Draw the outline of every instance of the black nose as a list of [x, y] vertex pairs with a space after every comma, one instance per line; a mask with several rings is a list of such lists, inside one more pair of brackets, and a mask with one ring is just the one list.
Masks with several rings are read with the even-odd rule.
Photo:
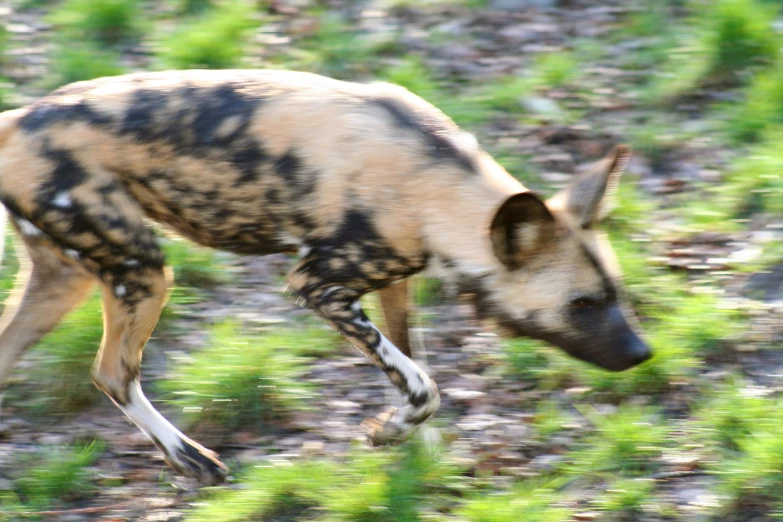
[[648, 345], [639, 340], [640, 347], [636, 349], [632, 352], [631, 358], [634, 366], [642, 363], [648, 360], [652, 357], [652, 352]]
[[607, 369], [613, 371], [624, 371], [640, 364], [652, 357], [652, 352], [649, 346], [640, 339], [632, 330], [628, 329], [624, 334], [614, 341], [615, 350], [601, 361], [597, 364]]

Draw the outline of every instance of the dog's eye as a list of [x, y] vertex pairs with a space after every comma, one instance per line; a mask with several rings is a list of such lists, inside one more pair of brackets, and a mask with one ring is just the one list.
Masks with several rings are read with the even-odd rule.
[[572, 307], [579, 309], [587, 309], [595, 307], [598, 303], [595, 299], [588, 297], [580, 297], [573, 299], [570, 303]]

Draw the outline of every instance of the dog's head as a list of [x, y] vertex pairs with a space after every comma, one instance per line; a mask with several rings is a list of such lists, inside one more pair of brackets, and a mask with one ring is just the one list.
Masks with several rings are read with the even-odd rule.
[[530, 192], [513, 195], [502, 204], [495, 214], [490, 227], [491, 247], [499, 263], [491, 275], [485, 277], [474, 291], [480, 314], [496, 321], [504, 331], [515, 336], [526, 336], [548, 341], [576, 357], [613, 371], [625, 370], [649, 359], [651, 351], [634, 330], [632, 318], [623, 301], [618, 267], [608, 241], [594, 229], [607, 211], [607, 198], [618, 182], [630, 153], [628, 148], [620, 146], [592, 169], [575, 178], [569, 187], [546, 202]]

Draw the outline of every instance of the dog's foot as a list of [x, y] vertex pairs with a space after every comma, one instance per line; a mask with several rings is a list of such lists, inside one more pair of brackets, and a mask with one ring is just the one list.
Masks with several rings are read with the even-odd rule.
[[172, 453], [164, 452], [166, 463], [185, 476], [197, 479], [200, 485], [205, 486], [215, 485], [224, 481], [228, 473], [228, 468], [219, 459], [216, 453], [187, 438], [182, 437], [180, 446]]
[[373, 418], [365, 418], [359, 426], [374, 446], [378, 446], [398, 443], [405, 439], [410, 430], [398, 422], [396, 418], [397, 408], [392, 407]]

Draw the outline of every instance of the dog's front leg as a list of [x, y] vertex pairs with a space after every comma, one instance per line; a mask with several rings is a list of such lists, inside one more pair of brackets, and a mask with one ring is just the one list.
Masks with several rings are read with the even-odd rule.
[[416, 426], [422, 423], [437, 410], [440, 400], [436, 384], [429, 376], [382, 334], [363, 312], [360, 301], [361, 293], [341, 285], [331, 284], [296, 268], [289, 276], [289, 286], [323, 317], [331, 323], [378, 367], [383, 370], [405, 399], [406, 405], [386, 418], [368, 423], [368, 434], [373, 444], [384, 444], [401, 439]]

